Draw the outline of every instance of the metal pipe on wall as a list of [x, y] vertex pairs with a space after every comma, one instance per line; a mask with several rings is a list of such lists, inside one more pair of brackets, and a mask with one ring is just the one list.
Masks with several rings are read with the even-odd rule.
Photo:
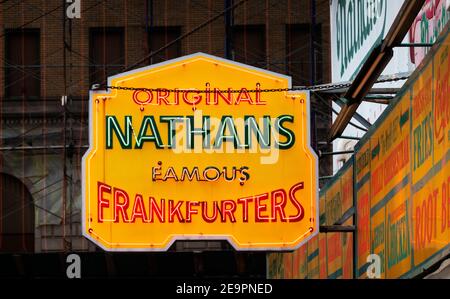
[[233, 5], [233, 0], [225, 0], [224, 3], [224, 8], [226, 12], [225, 15], [225, 58], [228, 59], [232, 59], [232, 32], [233, 14], [233, 10], [229, 10], [227, 9]]
[[316, 74], [315, 75], [316, 68], [315, 45], [315, 40], [316, 40], [315, 36], [316, 32], [316, 1], [314, 0], [310, 0], [310, 17], [311, 21], [310, 34], [310, 84], [315, 86], [315, 82]]

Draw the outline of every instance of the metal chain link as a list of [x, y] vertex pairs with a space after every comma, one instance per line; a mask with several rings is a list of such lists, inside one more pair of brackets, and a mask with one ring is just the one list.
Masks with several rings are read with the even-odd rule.
[[[271, 92], [277, 92], [300, 91], [305, 91], [332, 90], [350, 87], [352, 83], [348, 82], [346, 83], [328, 84], [312, 86], [301, 86], [289, 88], [283, 88], [261, 89], [251, 89], [246, 91], [252, 93], [258, 92], [262, 93]], [[133, 91], [138, 91], [136, 90], [151, 92], [165, 91], [166, 92], [177, 92], [194, 91], [198, 93], [212, 93], [216, 92], [227, 93], [240, 93], [243, 91], [241, 89], [237, 90], [223, 90], [207, 89], [203, 90], [185, 89], [175, 89], [157, 88], [135, 87], [109, 86], [105, 86], [106, 89], [126, 90]], [[378, 80], [374, 83], [381, 83], [390, 82], [408, 79], [410, 76], [406, 76], [402, 77], [383, 79]]]

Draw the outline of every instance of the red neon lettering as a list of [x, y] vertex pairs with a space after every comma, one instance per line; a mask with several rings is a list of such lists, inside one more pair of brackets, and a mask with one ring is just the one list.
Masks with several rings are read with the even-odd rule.
[[198, 214], [198, 210], [193, 210], [192, 207], [201, 205], [196, 201], [187, 201], [186, 204], [186, 222], [192, 222], [191, 217], [192, 214]]
[[[190, 91], [189, 90], [183, 92], [183, 101], [187, 104], [192, 105], [196, 105], [201, 101], [202, 97], [199, 92], [194, 90]], [[191, 97], [191, 99], [188, 98], [189, 93], [197, 93]], [[193, 100], [195, 101], [192, 101]]]
[[216, 105], [218, 105], [219, 101], [219, 97], [223, 99], [225, 102], [226, 103], [230, 105], [233, 103], [233, 96], [231, 92], [230, 93], [231, 88], [228, 88], [227, 96], [224, 95], [218, 88], [214, 88], [214, 102], [212, 102]]
[[169, 208], [168, 207], [169, 213], [169, 222], [172, 223], [174, 222], [174, 215], [176, 215], [178, 219], [179, 222], [185, 222], [183, 218], [182, 214], [180, 210], [181, 206], [183, 203], [183, 201], [178, 201], [176, 205], [174, 207], [174, 202], [173, 200], [169, 200], [168, 202]]
[[169, 103], [168, 98], [170, 94], [170, 92], [166, 89], [158, 89], [157, 92], [157, 104], [160, 105], [161, 105], [161, 101], [165, 101], [163, 102], [167, 105], [170, 105], [170, 101]]
[[266, 101], [263, 101], [261, 98], [261, 93], [259, 84], [257, 84], [255, 96], [255, 101], [256, 105], [265, 105], [266, 103]]
[[267, 211], [267, 204], [260, 203], [264, 200], [267, 200], [268, 198], [268, 193], [263, 193], [265, 194], [257, 195], [255, 197], [255, 222], [267, 222], [269, 221], [269, 217], [267, 216], [261, 215], [261, 212], [263, 212]]
[[[134, 102], [139, 105], [146, 105], [152, 102], [153, 96], [152, 92], [151, 91], [143, 90], [135, 90], [133, 93], [132, 97]], [[146, 94], [144, 96], [140, 96], [141, 92], [142, 93]]]
[[301, 221], [304, 217], [304, 209], [303, 207], [297, 199], [295, 195], [295, 194], [298, 190], [302, 190], [304, 188], [304, 184], [305, 183], [301, 182], [291, 187], [289, 191], [289, 197], [292, 203], [296, 208], [298, 212], [296, 215], [288, 217], [289, 221], [290, 222], [296, 222]]
[[[285, 190], [283, 189], [277, 189], [279, 190], [272, 191], [271, 195], [272, 205], [272, 222], [277, 222], [277, 216], [279, 213], [281, 221], [282, 222], [286, 222], [287, 218], [285, 214], [285, 209], [284, 211], [287, 201], [287, 195]], [[281, 201], [278, 202], [277, 198], [281, 198]]]
[[129, 221], [127, 213], [127, 209], [129, 205], [129, 197], [127, 193], [123, 190], [118, 188], [114, 188], [113, 190], [114, 202], [114, 222], [119, 222], [119, 215], [121, 215], [124, 222], [128, 222]]
[[100, 182], [98, 182], [98, 222], [101, 223], [104, 221], [103, 212], [104, 207], [109, 208], [109, 200], [108, 200], [103, 197], [103, 193], [107, 193], [110, 194], [111, 192], [111, 186], [108, 185]]
[[242, 204], [242, 205], [243, 213], [242, 211], [243, 217], [243, 222], [248, 222], [248, 210], [249, 201], [250, 203], [253, 199], [253, 197], [247, 197], [243, 198], [240, 198], [236, 201], [240, 204]]
[[156, 214], [157, 218], [158, 218], [160, 223], [166, 222], [165, 221], [165, 215], [164, 210], [165, 204], [165, 200], [163, 199], [160, 200], [160, 204], [159, 208], [158, 205], [156, 202], [155, 198], [151, 197], [149, 197], [149, 222], [154, 222], [154, 216], [152, 215]]
[[227, 215], [229, 217], [231, 222], [236, 222], [235, 216], [234, 215], [236, 208], [236, 202], [235, 202], [232, 200], [224, 200], [220, 203], [222, 204], [221, 208], [222, 212], [221, 222], [226, 222]]
[[136, 194], [132, 212], [130, 222], [134, 223], [136, 219], [137, 218], [141, 218], [142, 222], [147, 222], [147, 216], [144, 204], [142, 195], [138, 194]]
[[253, 104], [253, 102], [251, 98], [250, 94], [247, 90], [246, 88], [242, 88], [238, 95], [237, 99], [235, 104], [238, 105], [242, 101], [249, 102], [247, 103]]
[[204, 220], [208, 223], [213, 223], [217, 219], [218, 211], [217, 203], [215, 200], [213, 203], [213, 214], [210, 218], [208, 215], [207, 208], [207, 202], [205, 201], [206, 202], [202, 202], [202, 216]]

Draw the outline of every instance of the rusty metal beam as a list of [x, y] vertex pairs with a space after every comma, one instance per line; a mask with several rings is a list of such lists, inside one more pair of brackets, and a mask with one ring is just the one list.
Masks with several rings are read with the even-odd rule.
[[348, 226], [340, 225], [330, 225], [328, 226], [320, 226], [319, 228], [319, 232], [323, 233], [332, 232], [354, 232], [356, 229], [357, 228], [353, 225], [346, 225]]
[[381, 44], [373, 49], [368, 58], [361, 68], [352, 84], [344, 96], [346, 100], [346, 104], [341, 110], [335, 121], [331, 127], [328, 139], [332, 141], [341, 135], [350, 121], [362, 101], [379, 77], [393, 56], [393, 48], [399, 46], [411, 26], [414, 19], [420, 11], [425, 1], [426, 0], [408, 0], [405, 1], [385, 38]]

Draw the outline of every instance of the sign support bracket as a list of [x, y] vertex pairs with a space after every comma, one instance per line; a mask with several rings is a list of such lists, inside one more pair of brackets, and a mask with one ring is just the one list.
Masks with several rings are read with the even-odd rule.
[[320, 225], [319, 230], [321, 233], [334, 232], [349, 232], [354, 233], [356, 229], [356, 226], [354, 225], [330, 225], [328, 226], [321, 226]]

